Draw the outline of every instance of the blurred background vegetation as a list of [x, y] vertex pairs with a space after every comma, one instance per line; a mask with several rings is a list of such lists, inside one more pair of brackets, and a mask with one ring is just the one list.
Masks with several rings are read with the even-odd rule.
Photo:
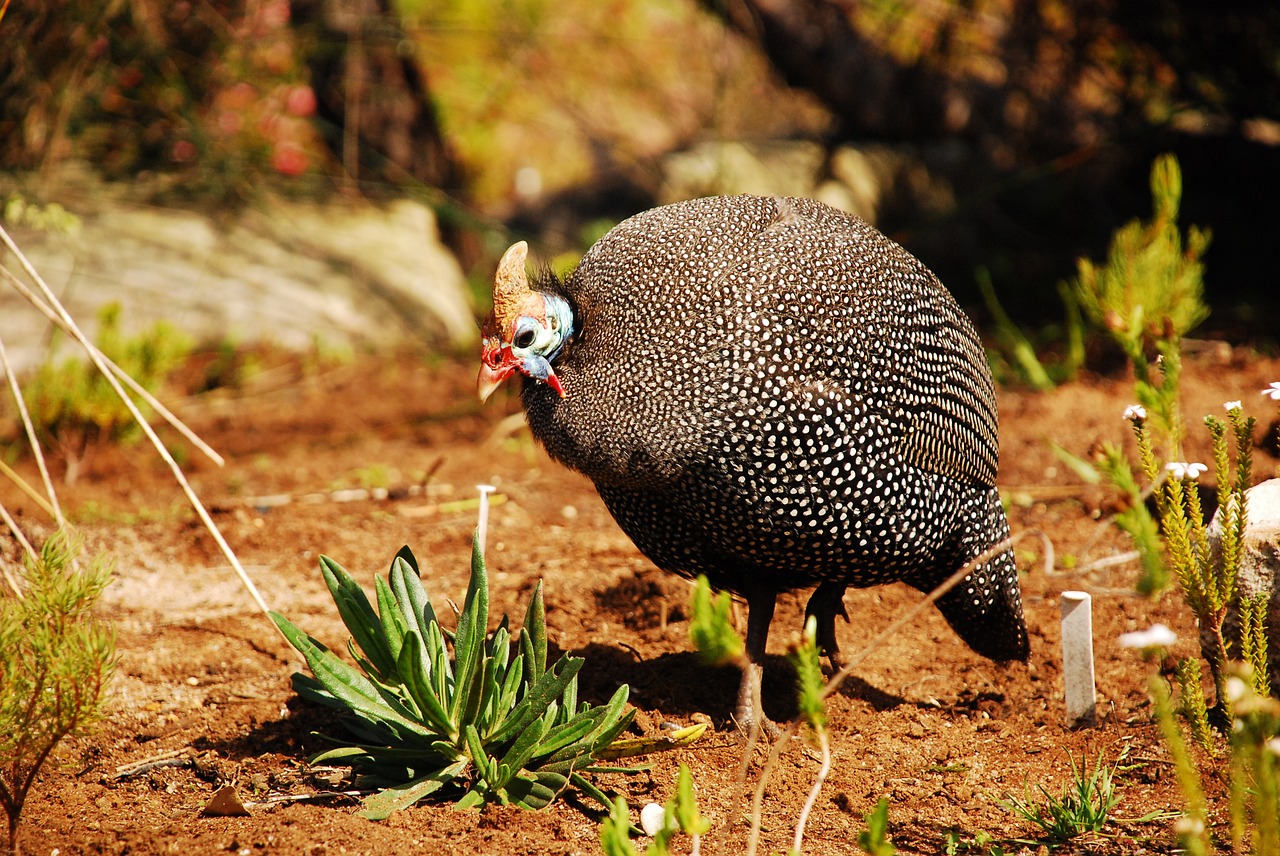
[[82, 165], [132, 200], [231, 212], [271, 193], [310, 199], [347, 195], [418, 198], [436, 210], [451, 249], [474, 278], [486, 279], [494, 257], [514, 236], [533, 238], [547, 254], [579, 252], [606, 227], [643, 208], [699, 192], [805, 192], [840, 202], [869, 218], [931, 265], [967, 306], [982, 312], [975, 272], [983, 268], [1013, 319], [1034, 329], [1062, 320], [1059, 284], [1074, 274], [1077, 257], [1101, 257], [1119, 225], [1152, 212], [1147, 176], [1156, 154], [1176, 153], [1185, 179], [1179, 220], [1213, 232], [1203, 260], [1212, 334], [1272, 338], [1279, 301], [1280, 223], [1273, 200], [1280, 187], [1280, 6], [1268, 3], [1089, 0], [120, 0], [12, 0], [0, 24], [0, 173], [24, 176], [24, 192], [42, 202], [75, 203], [68, 165]]

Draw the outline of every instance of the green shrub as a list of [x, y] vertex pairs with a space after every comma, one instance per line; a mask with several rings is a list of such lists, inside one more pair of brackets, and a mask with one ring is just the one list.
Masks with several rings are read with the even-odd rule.
[[95, 560], [84, 567], [75, 566], [76, 549], [62, 534], [48, 538], [38, 559], [27, 563], [22, 596], [0, 597], [0, 711], [0, 801], [8, 816], [9, 850], [17, 853], [20, 814], [37, 776], [58, 743], [65, 737], [84, 735], [101, 716], [107, 685], [115, 664], [113, 632], [91, 612], [111, 577], [107, 563]]

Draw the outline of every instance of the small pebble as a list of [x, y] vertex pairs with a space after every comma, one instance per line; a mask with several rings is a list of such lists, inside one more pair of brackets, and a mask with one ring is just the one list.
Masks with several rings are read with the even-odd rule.
[[652, 837], [656, 835], [663, 829], [665, 822], [665, 808], [657, 803], [648, 803], [640, 812], [641, 826], [646, 835]]

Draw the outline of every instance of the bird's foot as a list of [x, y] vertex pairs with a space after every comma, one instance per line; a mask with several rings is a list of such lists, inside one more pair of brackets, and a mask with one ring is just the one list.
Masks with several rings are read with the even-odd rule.
[[749, 663], [743, 670], [743, 674], [734, 715], [736, 723], [741, 732], [748, 737], [758, 728], [758, 733], [770, 740], [775, 740], [782, 735], [781, 729], [765, 713], [763, 709], [761, 687], [763, 667], [755, 663]]

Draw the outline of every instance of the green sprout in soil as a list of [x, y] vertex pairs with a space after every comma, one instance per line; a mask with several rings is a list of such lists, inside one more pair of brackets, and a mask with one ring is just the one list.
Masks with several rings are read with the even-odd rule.
[[110, 578], [110, 566], [97, 560], [78, 567], [75, 561], [77, 548], [59, 533], [46, 540], [39, 556], [28, 562], [20, 595], [0, 596], [0, 709], [0, 803], [8, 815], [8, 853], [19, 853], [18, 830], [23, 807], [37, 776], [59, 742], [66, 737], [84, 735], [100, 719], [107, 686], [115, 663], [114, 636], [110, 629], [94, 616], [93, 609]]
[[[1258, 682], [1249, 663], [1231, 662], [1227, 666], [1224, 690], [1233, 714], [1228, 737], [1229, 756], [1225, 773], [1228, 783], [1232, 852], [1277, 856], [1280, 848], [1280, 701], [1257, 691]], [[1192, 856], [1204, 856], [1215, 851], [1208, 829], [1208, 810], [1201, 775], [1176, 720], [1176, 713], [1168, 684], [1158, 672], [1151, 673], [1148, 684], [1154, 704], [1154, 715], [1174, 765], [1185, 808], [1174, 827], [1182, 851]], [[1121, 635], [1120, 646], [1139, 649], [1150, 665], [1162, 663], [1176, 638], [1165, 626], [1157, 625], [1148, 630]], [[1185, 709], [1188, 698], [1202, 697], [1198, 686], [1190, 691], [1181, 680]]]
[[442, 628], [420, 579], [416, 560], [406, 546], [395, 556], [386, 581], [376, 579], [377, 612], [361, 588], [341, 566], [327, 557], [320, 558], [323, 576], [351, 636], [347, 649], [358, 668], [353, 667], [276, 612], [271, 617], [306, 660], [312, 674], [295, 673], [292, 684], [300, 696], [338, 710], [353, 739], [334, 739], [341, 746], [313, 757], [310, 762], [351, 764], [361, 785], [377, 791], [364, 800], [364, 816], [378, 820], [438, 792], [464, 809], [491, 802], [540, 809], [571, 787], [611, 809], [612, 803], [584, 774], [594, 772], [620, 733], [629, 725], [635, 712], [626, 708], [629, 687], [622, 685], [604, 706], [578, 702], [577, 675], [585, 661], [565, 655], [548, 668], [545, 615], [541, 583], [534, 589], [514, 655], [506, 616], [492, 634], [487, 634], [489, 597], [487, 570], [476, 538], [473, 542], [470, 582], [454, 633]]
[[871, 856], [894, 856], [897, 852], [896, 848], [888, 838], [888, 818], [889, 802], [887, 797], [881, 797], [874, 809], [865, 816], [866, 828], [858, 833], [857, 839], [858, 847]]
[[1111, 811], [1119, 802], [1114, 780], [1115, 767], [1104, 766], [1099, 756], [1091, 772], [1071, 759], [1072, 781], [1060, 795], [1053, 794], [1040, 783], [1036, 786], [1044, 802], [1037, 802], [1028, 785], [1022, 799], [1008, 793], [1000, 803], [1003, 807], [1040, 828], [1048, 843], [1052, 845], [1061, 844], [1083, 834], [1101, 832], [1110, 818]]
[[[677, 832], [690, 836], [690, 855], [695, 856], [700, 852], [700, 839], [710, 828], [710, 821], [700, 814], [695, 797], [692, 775], [688, 767], [682, 762], [679, 766], [676, 795], [663, 806], [654, 803], [646, 806], [642, 813], [643, 831], [653, 839], [644, 851], [645, 856], [667, 856], [671, 852], [670, 843]], [[631, 840], [632, 828], [625, 798], [619, 796], [612, 807], [609, 816], [603, 821], [600, 831], [601, 847], [606, 856], [639, 856], [639, 852]]]

